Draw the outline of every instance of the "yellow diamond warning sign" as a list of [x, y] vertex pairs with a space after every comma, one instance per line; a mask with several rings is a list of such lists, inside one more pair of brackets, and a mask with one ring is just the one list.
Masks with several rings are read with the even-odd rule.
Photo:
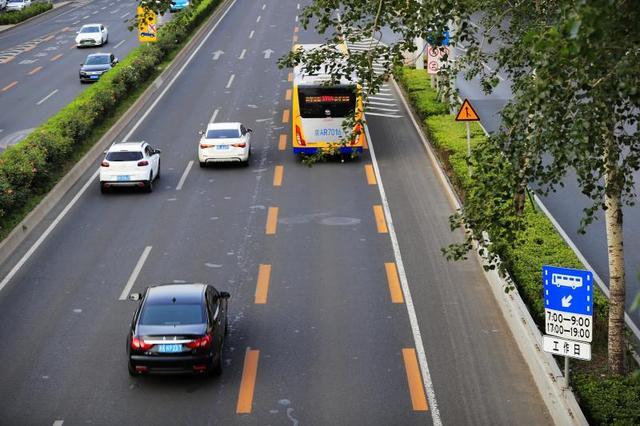
[[478, 121], [480, 120], [478, 115], [470, 103], [466, 98], [462, 104], [458, 113], [455, 119], [457, 121]]
[[138, 37], [140, 42], [153, 42], [157, 41], [157, 16], [154, 11], [144, 7], [138, 6], [137, 10], [138, 24]]

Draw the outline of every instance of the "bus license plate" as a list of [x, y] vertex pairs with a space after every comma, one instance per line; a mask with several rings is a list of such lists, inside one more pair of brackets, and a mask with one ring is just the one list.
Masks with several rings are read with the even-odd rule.
[[158, 352], [165, 353], [174, 353], [181, 352], [182, 350], [182, 345], [180, 344], [160, 344], [158, 347]]

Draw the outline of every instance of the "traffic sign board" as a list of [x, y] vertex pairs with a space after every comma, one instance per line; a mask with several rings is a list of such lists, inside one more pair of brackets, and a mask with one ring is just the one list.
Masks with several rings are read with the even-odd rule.
[[444, 46], [436, 47], [429, 45], [427, 48], [427, 69], [429, 74], [437, 74], [440, 69], [443, 65], [443, 61], [444, 57], [449, 55], [449, 48]]
[[475, 110], [472, 106], [468, 99], [465, 98], [455, 119], [457, 121], [480, 121], [479, 117]]
[[591, 342], [593, 337], [593, 322], [592, 315], [593, 293], [593, 277], [590, 271], [579, 270], [549, 266], [544, 265], [542, 270], [544, 293], [545, 317], [545, 329], [548, 334], [574, 340], [586, 342]]
[[590, 343], [578, 342], [564, 339], [551, 336], [543, 335], [543, 347], [544, 351], [552, 353], [556, 355], [565, 356], [585, 360], [591, 360], [591, 347]]
[[138, 38], [140, 42], [153, 42], [157, 41], [157, 17], [156, 13], [152, 10], [142, 6], [138, 6], [137, 10], [138, 26]]

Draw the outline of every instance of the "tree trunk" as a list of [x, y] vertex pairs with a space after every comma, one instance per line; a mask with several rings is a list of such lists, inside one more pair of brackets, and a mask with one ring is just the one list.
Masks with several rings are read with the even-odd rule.
[[[619, 375], [624, 374], [624, 321], [625, 299], [625, 277], [623, 243], [623, 216], [619, 191], [614, 194], [607, 194], [605, 198], [605, 218], [608, 249], [609, 279], [609, 289], [610, 293], [609, 302], [608, 335], [608, 362], [609, 370], [612, 374]], [[608, 174], [612, 172], [610, 168]]]

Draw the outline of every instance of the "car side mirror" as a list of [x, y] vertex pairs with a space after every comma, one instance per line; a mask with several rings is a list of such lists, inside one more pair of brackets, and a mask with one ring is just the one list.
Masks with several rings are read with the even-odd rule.
[[142, 298], [142, 294], [140, 293], [131, 293], [129, 296], [129, 300], [134, 301], [138, 301]]
[[220, 293], [220, 297], [224, 299], [226, 299], [230, 298], [230, 293], [226, 292], [227, 291], [223, 291], [221, 292]]
[[154, 154], [160, 154], [161, 152], [161, 150], [159, 149], [154, 149]]
[[197, 133], [200, 135], [204, 135], [204, 131], [202, 130], [201, 130]]
[[253, 131], [253, 130], [249, 128], [248, 127], [247, 132], [252, 133]]

